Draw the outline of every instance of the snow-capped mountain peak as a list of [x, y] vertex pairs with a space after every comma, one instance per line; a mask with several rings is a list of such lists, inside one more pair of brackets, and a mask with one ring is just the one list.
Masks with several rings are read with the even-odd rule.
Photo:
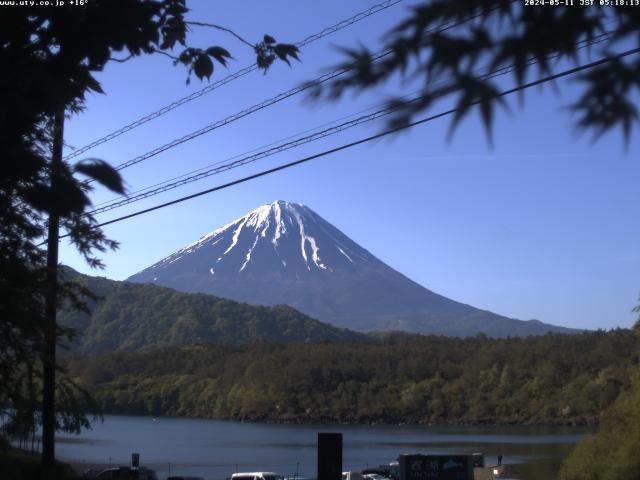
[[[256, 252], [261, 252], [261, 263], [265, 263], [265, 257], [273, 257], [267, 263], [272, 266], [276, 259], [282, 268], [287, 268], [295, 272], [301, 268], [311, 271], [331, 271], [349, 264], [371, 261], [373, 257], [309, 208], [301, 204], [277, 200], [270, 204], [263, 205], [232, 222], [213, 231], [149, 268], [157, 270], [180, 261], [186, 256], [197, 252], [210, 275], [214, 275], [222, 266], [226, 272], [235, 269], [237, 273], [247, 272], [256, 268], [255, 257]], [[158, 276], [154, 274], [154, 281], [158, 281]]]

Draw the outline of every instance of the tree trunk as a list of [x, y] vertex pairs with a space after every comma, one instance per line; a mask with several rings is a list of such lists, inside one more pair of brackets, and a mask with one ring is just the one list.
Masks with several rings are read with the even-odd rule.
[[[46, 276], [47, 288], [45, 300], [45, 327], [46, 335], [44, 340], [43, 357], [42, 451], [42, 466], [44, 480], [54, 480], [55, 444], [55, 380], [56, 358], [56, 329], [58, 274], [59, 213], [55, 205], [50, 205], [47, 248], [47, 269]], [[55, 197], [57, 179], [62, 163], [63, 132], [64, 124], [64, 111], [62, 108], [56, 115], [54, 121], [53, 143], [50, 175], [51, 181], [51, 189]]]

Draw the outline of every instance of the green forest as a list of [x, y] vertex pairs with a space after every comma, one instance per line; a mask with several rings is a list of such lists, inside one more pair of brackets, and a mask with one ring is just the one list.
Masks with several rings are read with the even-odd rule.
[[617, 401], [604, 412], [598, 433], [594, 435], [588, 436], [578, 444], [570, 456], [565, 461], [560, 475], [561, 480], [582, 480], [586, 479], [603, 480], [635, 480], [640, 478], [640, 371], [631, 390], [623, 392]]
[[288, 422], [453, 423], [558, 424], [597, 424], [603, 411], [630, 388], [634, 368], [638, 363], [637, 339], [629, 329], [592, 332], [574, 335], [554, 334], [524, 338], [490, 339], [483, 335], [465, 338], [433, 336], [392, 336], [363, 343], [278, 344], [261, 342], [250, 345], [171, 347], [143, 352], [114, 352], [95, 357], [78, 356], [65, 359], [65, 365], [70, 375], [93, 394], [105, 412]]
[[75, 329], [79, 334], [71, 345], [71, 350], [86, 354], [93, 354], [122, 350], [129, 351], [198, 344], [228, 344], [251, 343], [262, 340], [276, 342], [354, 342], [368, 339], [366, 335], [326, 324], [311, 318], [286, 305], [270, 307], [250, 305], [206, 294], [186, 293], [150, 284], [139, 284], [115, 281], [104, 278], [82, 275], [69, 268], [65, 268], [65, 275], [91, 291], [97, 298], [87, 301], [88, 312], [69, 307], [61, 311], [58, 317], [60, 324]]
[[[576, 447], [564, 463], [560, 475], [560, 480], [635, 480], [640, 479], [640, 426], [640, 364], [636, 362], [636, 367], [631, 370], [632, 377], [630, 388], [623, 391], [613, 404], [604, 411], [601, 417], [600, 427], [596, 434], [585, 437]], [[640, 320], [634, 324], [635, 337], [640, 341]], [[634, 310], [640, 312], [640, 306]]]

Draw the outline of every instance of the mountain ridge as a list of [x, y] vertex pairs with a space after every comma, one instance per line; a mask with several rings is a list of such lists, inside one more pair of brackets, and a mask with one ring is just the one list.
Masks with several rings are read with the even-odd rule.
[[309, 317], [286, 305], [267, 307], [244, 304], [206, 294], [185, 293], [164, 287], [149, 284], [143, 285], [84, 275], [65, 266], [64, 273], [66, 278], [74, 281], [90, 290], [98, 299], [86, 301], [89, 312], [63, 308], [58, 315], [59, 324], [76, 329], [80, 334], [70, 346], [72, 351], [88, 354], [97, 354], [114, 351], [136, 351], [173, 346], [185, 346], [197, 344], [248, 344], [260, 341], [282, 343], [357, 342], [369, 340], [365, 335], [325, 324]]
[[360, 331], [401, 330], [416, 333], [461, 336], [474, 335], [480, 332], [496, 337], [578, 331], [539, 322], [513, 319], [449, 299], [422, 286], [386, 264], [349, 238], [311, 209], [301, 204], [279, 201], [263, 205], [234, 221], [214, 230], [192, 243], [130, 277], [130, 282], [158, 284], [182, 291], [208, 293], [238, 301], [265, 305], [286, 304], [312, 317], [336, 326]]

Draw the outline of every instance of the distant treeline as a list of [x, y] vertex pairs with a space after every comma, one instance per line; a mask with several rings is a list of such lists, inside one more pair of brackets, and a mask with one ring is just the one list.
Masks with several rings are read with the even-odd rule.
[[482, 335], [470, 338], [428, 337], [390, 337], [367, 343], [345, 344], [275, 344], [259, 343], [248, 346], [173, 347], [145, 352], [118, 352], [95, 357], [75, 357], [65, 360], [69, 373], [92, 393], [107, 413], [169, 415], [282, 422], [489, 423], [547, 424], [593, 424], [598, 422], [602, 411], [629, 387], [631, 373], [638, 360], [637, 342], [631, 330], [617, 330], [573, 335], [553, 334], [526, 338], [490, 339]]

